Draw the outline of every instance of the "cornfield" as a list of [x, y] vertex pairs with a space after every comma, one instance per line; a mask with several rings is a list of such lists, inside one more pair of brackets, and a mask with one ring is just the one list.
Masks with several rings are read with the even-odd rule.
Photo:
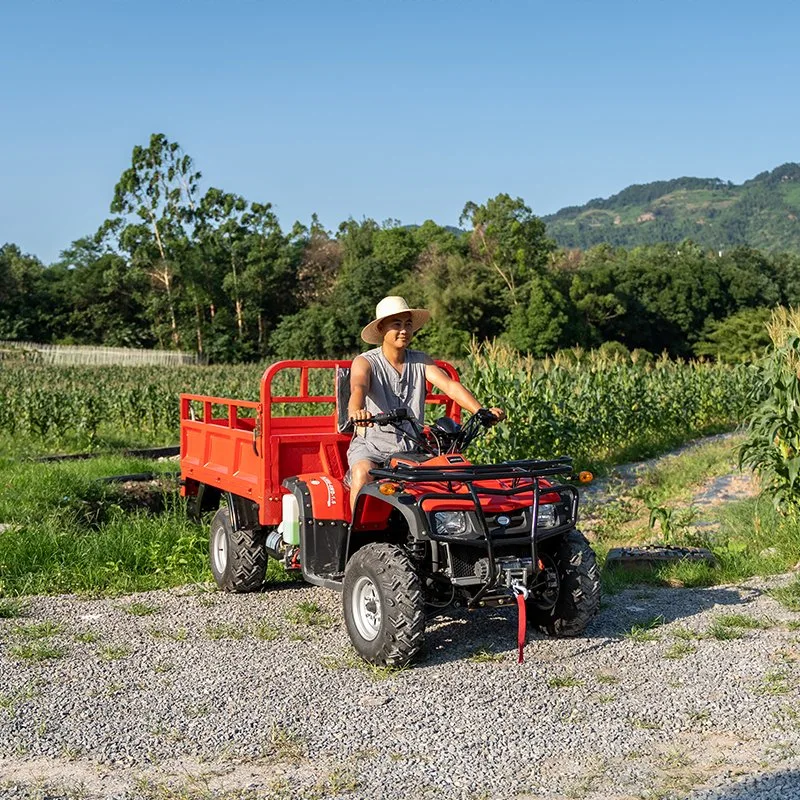
[[[751, 367], [662, 361], [645, 366], [587, 354], [577, 358], [534, 362], [490, 345], [472, 351], [463, 371], [464, 381], [484, 404], [503, 406], [510, 419], [476, 444], [472, 456], [482, 460], [571, 454], [583, 464], [662, 448], [694, 436], [736, 427], [751, 410], [755, 372]], [[0, 428], [2, 439], [31, 442], [39, 449], [84, 445], [174, 443], [178, 440], [179, 416], [178, 393], [186, 392], [257, 401], [263, 365], [155, 367], [123, 367], [57, 366], [0, 364]], [[329, 413], [331, 406], [321, 409], [303, 408], [306, 413]], [[328, 393], [332, 387], [312, 386], [312, 390]]]
[[500, 347], [486, 344], [473, 347], [470, 358], [470, 389], [484, 404], [502, 406], [508, 415], [508, 424], [498, 425], [477, 446], [479, 459], [489, 461], [527, 457], [549, 457], [560, 454], [571, 455], [581, 464], [633, 459], [660, 451], [697, 436], [731, 429], [744, 422], [753, 405], [752, 390], [757, 379], [756, 369], [748, 364], [733, 366], [703, 362], [677, 362], [664, 358], [651, 363], [631, 363], [630, 359], [577, 350], [539, 362]]

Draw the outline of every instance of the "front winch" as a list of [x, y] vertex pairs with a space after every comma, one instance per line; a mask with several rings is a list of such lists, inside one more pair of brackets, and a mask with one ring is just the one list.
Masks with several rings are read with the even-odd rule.
[[[504, 587], [511, 590], [515, 583], [527, 586], [533, 573], [533, 562], [531, 558], [500, 557], [495, 559], [496, 573], [495, 587]], [[474, 575], [485, 583], [489, 580], [491, 572], [490, 560], [484, 557], [477, 560], [474, 566]]]

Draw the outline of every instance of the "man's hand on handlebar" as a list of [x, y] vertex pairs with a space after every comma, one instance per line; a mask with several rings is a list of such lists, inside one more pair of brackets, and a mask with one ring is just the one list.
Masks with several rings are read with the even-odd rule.
[[489, 408], [480, 408], [476, 413], [476, 415], [482, 424], [486, 427], [492, 426], [502, 421], [506, 418], [505, 412], [501, 408], [495, 407]]
[[354, 425], [365, 427], [372, 427], [373, 423], [371, 420], [371, 416], [366, 409], [359, 409], [352, 414], [350, 418]]

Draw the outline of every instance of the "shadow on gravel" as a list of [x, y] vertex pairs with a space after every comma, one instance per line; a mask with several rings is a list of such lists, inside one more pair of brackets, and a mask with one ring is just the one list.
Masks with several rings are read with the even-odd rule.
[[767, 775], [753, 776], [740, 781], [733, 785], [727, 787], [694, 792], [688, 796], [688, 800], [789, 800], [800, 797], [800, 770], [786, 770]]
[[[634, 625], [643, 625], [657, 617], [662, 618], [662, 624], [688, 619], [718, 606], [730, 608], [747, 604], [761, 593], [757, 590], [716, 587], [697, 589], [648, 588], [644, 589], [629, 589], [604, 601], [604, 606], [588, 627], [584, 636], [559, 640], [582, 648], [578, 652], [572, 651], [573, 655], [599, 650], [624, 638]], [[421, 663], [431, 665], [459, 661], [482, 650], [492, 653], [507, 651], [516, 647], [518, 617], [514, 606], [503, 609], [479, 610], [474, 612], [458, 609], [430, 618], [426, 634], [427, 654]], [[529, 646], [534, 649], [537, 641], [556, 640], [530, 627], [528, 633]]]

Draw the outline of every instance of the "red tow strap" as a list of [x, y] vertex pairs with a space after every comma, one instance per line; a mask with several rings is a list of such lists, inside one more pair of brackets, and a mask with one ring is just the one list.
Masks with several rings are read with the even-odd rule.
[[525, 597], [520, 592], [516, 597], [518, 609], [518, 663], [521, 664], [524, 662], [524, 648], [526, 641], [526, 608]]

